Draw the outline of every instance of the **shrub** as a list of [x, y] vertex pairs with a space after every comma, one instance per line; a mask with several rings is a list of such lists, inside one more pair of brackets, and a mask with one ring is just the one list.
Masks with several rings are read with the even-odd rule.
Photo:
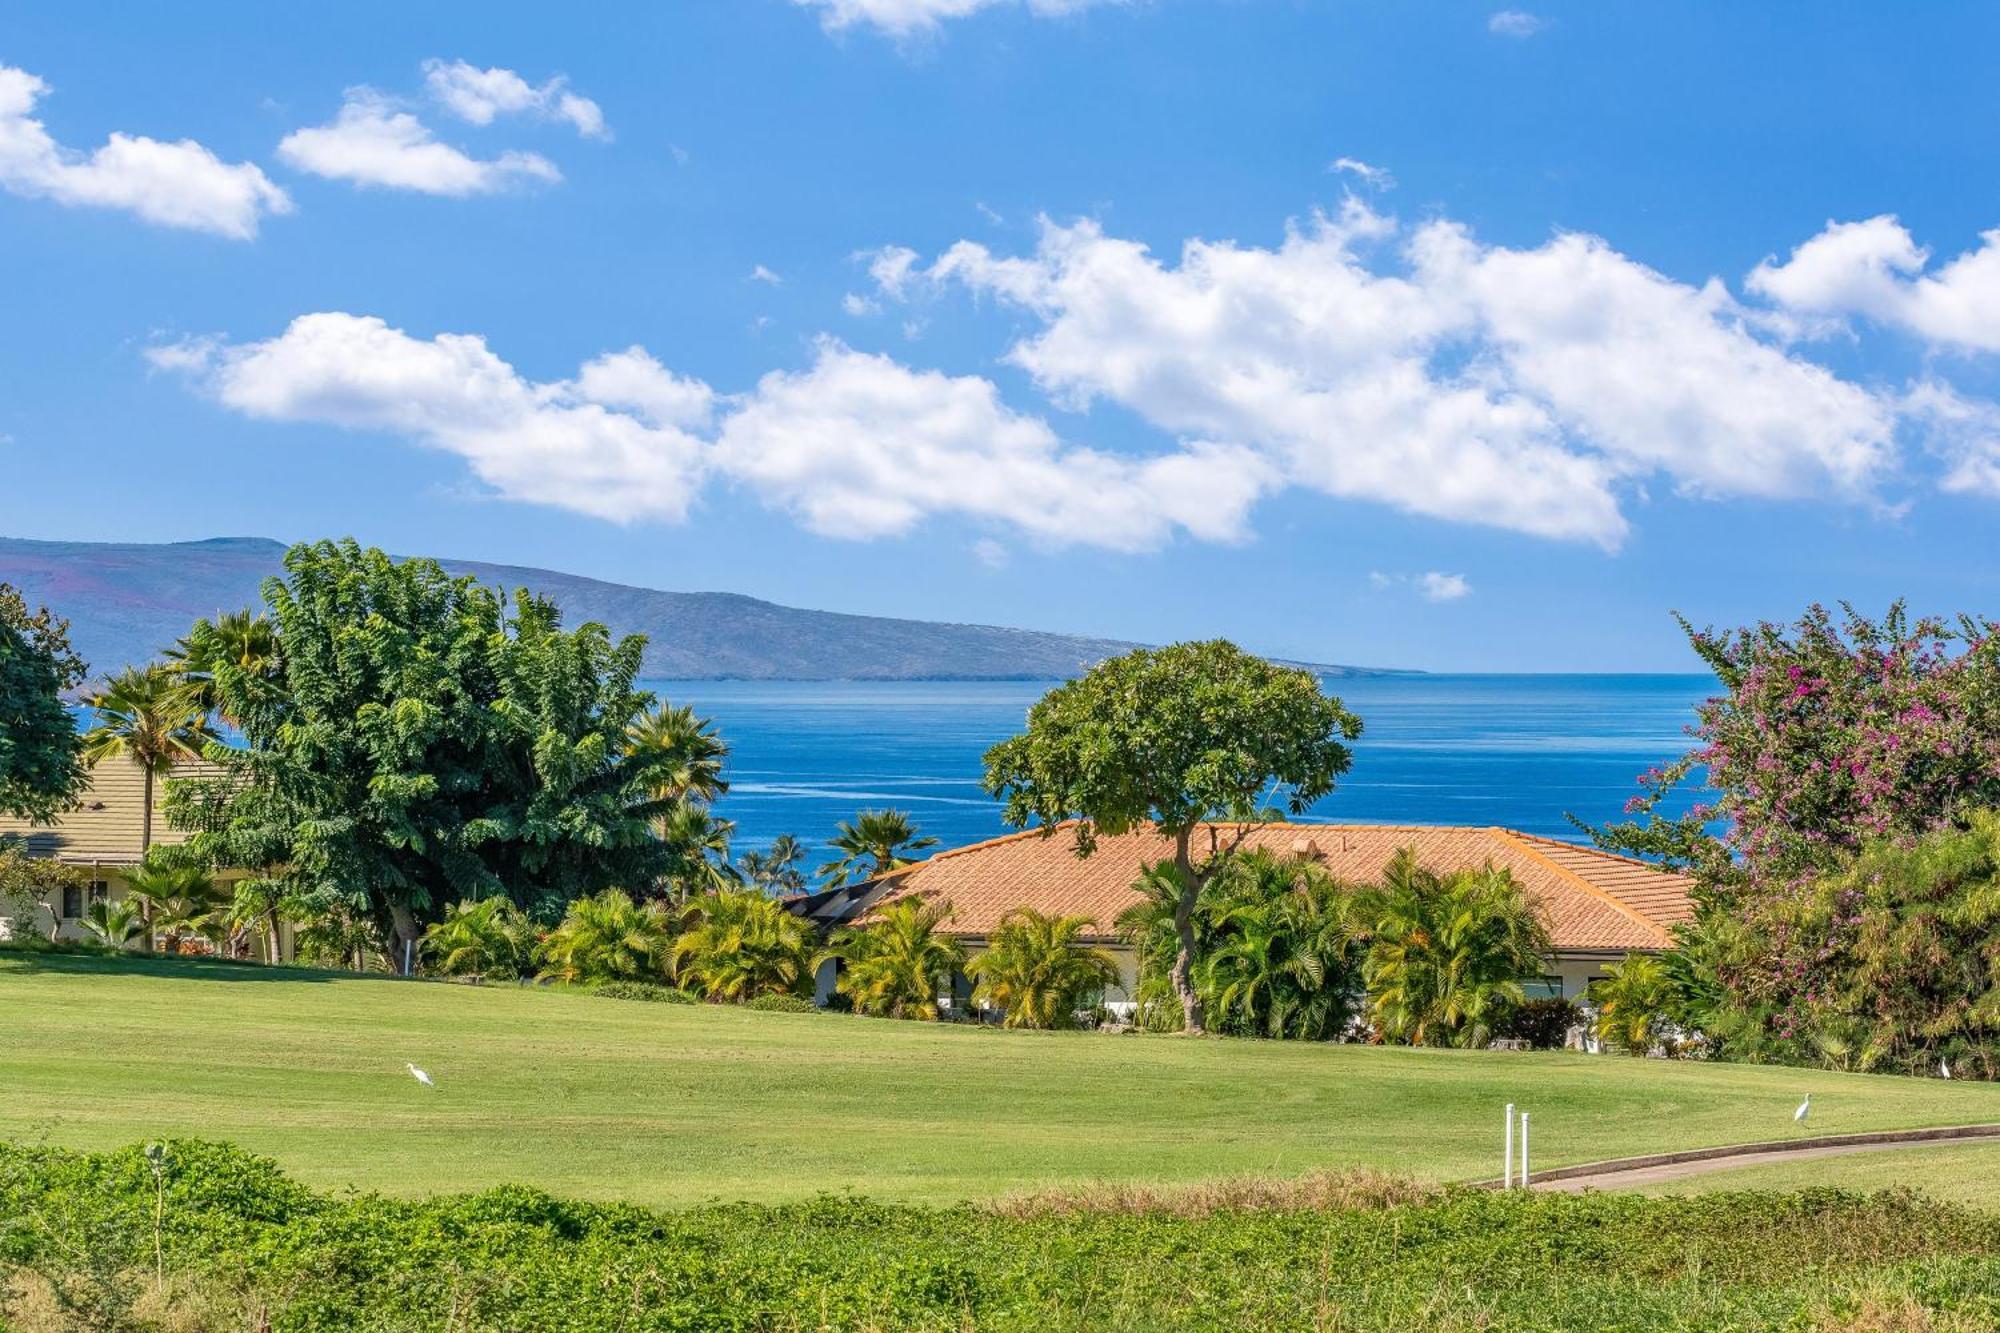
[[1494, 1034], [1496, 1038], [1526, 1041], [1535, 1050], [1562, 1049], [1569, 1029], [1582, 1023], [1582, 1011], [1573, 1001], [1560, 998], [1543, 998], [1523, 1001], [1511, 1007], [1496, 1024]]
[[680, 990], [660, 984], [630, 981], [615, 981], [601, 984], [590, 988], [590, 994], [614, 999], [689, 1005], [696, 1003], [693, 997]]
[[800, 1013], [814, 1013], [819, 1011], [812, 1001], [800, 996], [783, 994], [765, 994], [754, 997], [744, 1005], [748, 1009], [761, 1012]]

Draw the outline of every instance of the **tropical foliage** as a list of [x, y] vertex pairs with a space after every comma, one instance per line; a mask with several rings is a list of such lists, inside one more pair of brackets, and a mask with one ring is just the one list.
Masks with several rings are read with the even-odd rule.
[[637, 902], [622, 890], [609, 889], [571, 903], [560, 923], [548, 935], [541, 945], [541, 979], [577, 984], [613, 981], [659, 981], [667, 977], [675, 928], [670, 908], [657, 901]]
[[1353, 760], [1347, 744], [1361, 733], [1361, 721], [1324, 692], [1315, 674], [1267, 662], [1220, 640], [1137, 651], [1100, 663], [1082, 677], [1051, 690], [1031, 709], [1026, 732], [991, 748], [985, 757], [987, 791], [1005, 801], [1004, 818], [1015, 827], [1073, 820], [1076, 854], [1087, 857], [1098, 833], [1116, 834], [1152, 820], [1174, 841], [1178, 891], [1173, 920], [1177, 947], [1170, 978], [1189, 1032], [1206, 1030], [1194, 972], [1196, 941], [1194, 914], [1211, 858], [1198, 865], [1192, 845], [1197, 827], [1217, 821], [1254, 821], [1273, 817], [1274, 804], [1298, 814], [1329, 792]]
[[122, 949], [137, 940], [144, 931], [141, 906], [137, 900], [128, 897], [115, 901], [103, 897], [88, 904], [82, 924], [91, 936], [110, 947]]
[[1413, 849], [1404, 848], [1390, 860], [1380, 883], [1358, 893], [1354, 905], [1357, 920], [1365, 924], [1368, 943], [1362, 971], [1369, 998], [1369, 1019], [1383, 1037], [1419, 1045], [1484, 1047], [1505, 1010], [1525, 999], [1519, 978], [1537, 973], [1550, 944], [1546, 926], [1522, 886], [1506, 870], [1489, 866], [1440, 874], [1421, 865]]
[[201, 757], [205, 746], [216, 738], [201, 707], [169, 668], [158, 665], [123, 670], [85, 700], [97, 719], [84, 738], [84, 760], [93, 765], [116, 759], [129, 760], [142, 770], [144, 777], [141, 840], [142, 853], [152, 848], [156, 781], [179, 764]]
[[64, 888], [81, 892], [88, 886], [89, 876], [82, 868], [47, 859], [31, 857], [23, 843], [0, 838], [0, 915], [24, 934], [44, 929], [52, 939], [60, 927], [60, 921], [42, 905], [45, 898], [59, 904]]
[[1063, 1029], [1076, 1026], [1078, 1012], [1119, 979], [1116, 959], [1105, 949], [1084, 942], [1084, 935], [1096, 923], [1086, 916], [1050, 916], [1031, 909], [1019, 909], [1005, 917], [989, 942], [989, 948], [966, 964], [965, 971], [976, 982], [971, 999], [976, 1006], [1003, 1011], [1003, 1026], [1018, 1028]]
[[684, 928], [670, 949], [671, 969], [682, 987], [709, 1000], [737, 1002], [765, 995], [797, 995], [811, 988], [816, 942], [811, 925], [765, 894], [737, 889], [712, 892], [690, 903], [683, 912]]
[[828, 846], [841, 855], [820, 868], [830, 888], [872, 878], [913, 863], [915, 853], [937, 845], [937, 838], [920, 836], [914, 822], [901, 810], [862, 810], [853, 821], [840, 821]]
[[232, 899], [229, 892], [219, 887], [206, 870], [196, 865], [170, 860], [155, 853], [127, 877], [128, 893], [142, 904], [150, 932], [160, 937], [168, 953], [179, 952], [182, 942], [189, 938], [217, 940], [227, 933], [224, 917]]
[[31, 613], [16, 588], [0, 582], [0, 814], [44, 822], [69, 803], [83, 782], [82, 744], [62, 695], [82, 684], [88, 669], [67, 643], [68, 624], [43, 607]]
[[1600, 1040], [1633, 1056], [1646, 1056], [1660, 1039], [1667, 1020], [1671, 982], [1665, 968], [1657, 957], [1631, 953], [1621, 962], [1607, 965], [1605, 977], [1590, 984], [1587, 997], [1597, 1010], [1594, 1028]]
[[243, 722], [232, 701], [254, 692], [274, 690], [279, 684], [279, 645], [274, 624], [262, 614], [248, 609], [197, 622], [190, 633], [163, 654], [163, 666], [185, 693], [190, 703], [204, 714], [213, 714], [238, 727]]
[[810, 849], [792, 834], [782, 834], [775, 838], [769, 850], [746, 852], [738, 858], [738, 864], [746, 881], [761, 891], [778, 897], [803, 892], [808, 882], [803, 866]]
[[443, 919], [430, 927], [423, 938], [423, 952], [431, 968], [441, 975], [457, 977], [515, 979], [531, 971], [538, 942], [535, 929], [522, 912], [508, 898], [497, 897], [451, 905]]
[[938, 930], [952, 913], [949, 902], [931, 902], [914, 895], [898, 899], [878, 911], [868, 924], [840, 929], [823, 956], [837, 960], [841, 969], [835, 985], [859, 1013], [897, 1018], [936, 1019], [939, 996], [949, 989], [954, 972], [966, 964], [961, 944]]

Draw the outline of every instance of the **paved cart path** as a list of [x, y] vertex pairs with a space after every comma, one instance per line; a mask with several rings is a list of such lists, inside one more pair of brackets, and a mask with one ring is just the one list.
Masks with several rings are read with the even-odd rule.
[[2000, 1124], [1975, 1125], [1804, 1138], [1794, 1141], [1773, 1141], [1604, 1161], [1534, 1172], [1529, 1183], [1536, 1190], [1573, 1193], [1589, 1189], [1628, 1188], [1677, 1180], [1716, 1171], [1926, 1145], [2000, 1139]]

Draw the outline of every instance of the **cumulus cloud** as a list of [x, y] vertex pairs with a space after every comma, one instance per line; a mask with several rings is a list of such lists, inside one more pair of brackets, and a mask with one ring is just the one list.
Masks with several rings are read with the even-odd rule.
[[568, 89], [567, 78], [559, 75], [539, 85], [532, 85], [513, 70], [499, 67], [482, 69], [461, 59], [450, 62], [432, 58], [422, 65], [427, 87], [434, 99], [455, 117], [478, 126], [490, 125], [499, 115], [525, 115], [568, 123], [582, 136], [592, 138], [611, 137], [599, 104]]
[[368, 87], [349, 88], [341, 108], [332, 123], [293, 132], [281, 141], [277, 153], [285, 163], [309, 173], [362, 186], [411, 190], [440, 196], [461, 197], [500, 192], [527, 182], [556, 182], [562, 178], [554, 164], [535, 153], [508, 151], [492, 159], [480, 159], [438, 140], [427, 126], [394, 100]]
[[1925, 444], [1948, 468], [1939, 484], [1947, 491], [2000, 498], [2000, 404], [1964, 397], [1949, 385], [1933, 379], [1917, 383], [1905, 397], [1905, 410], [1924, 427]]
[[808, 369], [767, 374], [749, 394], [724, 401], [699, 380], [676, 375], [638, 346], [597, 357], [566, 381], [536, 382], [523, 376], [474, 335], [415, 337], [376, 318], [329, 311], [300, 317], [274, 339], [237, 344], [211, 337], [161, 346], [148, 355], [156, 367], [188, 376], [219, 403], [248, 417], [394, 434], [457, 455], [498, 495], [618, 521], [683, 519], [709, 478], [733, 479], [820, 534], [860, 539], [904, 534], [936, 514], [1004, 525], [1049, 545], [1083, 543], [1133, 551], [1157, 545], [1181, 531], [1206, 540], [1236, 540], [1269, 475], [1260, 459], [1227, 446], [1194, 445], [1153, 456], [1116, 455], [1064, 444], [1044, 420], [1009, 410], [987, 379], [917, 370], [822, 339]]
[[1429, 571], [1418, 574], [1393, 574], [1376, 571], [1370, 573], [1369, 580], [1372, 586], [1379, 590], [1410, 588], [1426, 600], [1434, 602], [1447, 602], [1461, 600], [1472, 592], [1472, 586], [1464, 575], [1439, 571]]
[[1961, 350], [2000, 352], [2000, 228], [1983, 232], [1980, 245], [1930, 273], [1930, 255], [1892, 215], [1882, 215], [1861, 222], [1829, 223], [1820, 233], [1796, 248], [1784, 264], [1768, 258], [1749, 275], [1747, 286], [1795, 315], [1838, 322], [1856, 316], [1915, 335], [1929, 342]]
[[1022, 3], [1029, 12], [1043, 17], [1074, 13], [1097, 4], [1124, 2], [1120, 0], [793, 0], [796, 4], [818, 10], [824, 28], [835, 33], [861, 24], [897, 38], [935, 35], [946, 20], [968, 17], [986, 9]]
[[1647, 269], [1594, 238], [1565, 235], [1527, 251], [1484, 245], [1448, 219], [1405, 229], [1352, 198], [1335, 215], [1318, 217], [1271, 249], [1191, 240], [1173, 266], [1091, 222], [1045, 224], [1034, 254], [1005, 257], [963, 240], [926, 267], [885, 250], [883, 296], [908, 297], [951, 284], [996, 297], [1033, 315], [1038, 325], [1007, 353], [1044, 391], [1077, 410], [1109, 399], [1175, 435], [1256, 450], [1289, 481], [1422, 515], [1616, 547], [1628, 531], [1621, 497], [1656, 475], [1697, 496], [1863, 494], [1893, 458], [1895, 406], [1759, 339], [1718, 283], [1694, 288]]
[[778, 273], [764, 265], [760, 263], [754, 266], [752, 270], [747, 276], [746, 280], [759, 282], [772, 286], [782, 285], [783, 279]]
[[1488, 30], [1494, 34], [1517, 39], [1531, 37], [1545, 26], [1545, 20], [1531, 13], [1513, 8], [1495, 12], [1488, 20]]
[[225, 162], [191, 138], [170, 142], [117, 132], [88, 154], [59, 145], [33, 111], [49, 88], [42, 79], [21, 69], [0, 65], [0, 187], [17, 196], [48, 199], [64, 205], [122, 209], [154, 224], [207, 232], [234, 239], [253, 239], [264, 216], [291, 213], [290, 198], [254, 164]]

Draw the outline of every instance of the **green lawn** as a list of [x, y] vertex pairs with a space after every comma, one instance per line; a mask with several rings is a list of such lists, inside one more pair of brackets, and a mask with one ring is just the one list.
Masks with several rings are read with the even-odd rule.
[[[1970, 1084], [1558, 1054], [1493, 1054], [1088, 1034], [1015, 1033], [851, 1018], [658, 1005], [509, 987], [488, 989], [279, 969], [0, 954], [0, 1136], [89, 1149], [172, 1135], [228, 1139], [274, 1157], [304, 1182], [414, 1194], [524, 1181], [567, 1195], [669, 1204], [708, 1199], [775, 1200], [846, 1189], [892, 1200], [946, 1201], [1086, 1179], [1183, 1180], [1362, 1163], [1441, 1180], [1495, 1174], [1502, 1105], [1510, 1099], [1533, 1111], [1537, 1166], [1786, 1135], [1799, 1097], [1814, 1093], [1813, 1133], [2000, 1120], [2000, 1088]], [[403, 1071], [411, 1060], [435, 1073], [440, 1088], [428, 1092]]]
[[2000, 1145], [1989, 1142], [1899, 1149], [1724, 1170], [1644, 1187], [1642, 1192], [1655, 1195], [1708, 1193], [1729, 1190], [1768, 1189], [1794, 1190], [1813, 1186], [1829, 1186], [1866, 1192], [1903, 1186], [1940, 1200], [2000, 1211]]

